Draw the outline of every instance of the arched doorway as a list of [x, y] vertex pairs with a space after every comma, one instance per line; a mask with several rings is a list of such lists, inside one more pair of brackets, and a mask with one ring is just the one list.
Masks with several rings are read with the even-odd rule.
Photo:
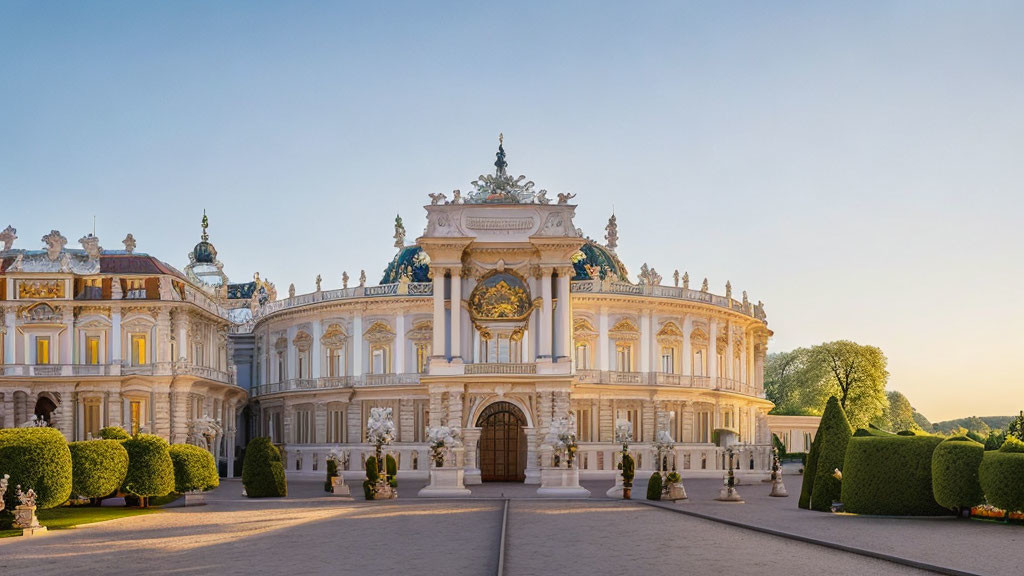
[[45, 420], [47, 423], [51, 423], [51, 416], [54, 410], [56, 410], [56, 405], [48, 396], [40, 396], [37, 401], [34, 410], [35, 417]]
[[482, 430], [479, 443], [481, 480], [485, 482], [521, 482], [525, 480], [527, 446], [524, 428], [526, 420], [521, 410], [510, 402], [500, 401], [486, 407], [478, 418], [477, 425]]

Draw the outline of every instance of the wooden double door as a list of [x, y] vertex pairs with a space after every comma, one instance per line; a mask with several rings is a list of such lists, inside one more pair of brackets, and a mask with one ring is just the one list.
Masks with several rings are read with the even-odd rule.
[[525, 474], [527, 447], [524, 427], [526, 423], [525, 417], [519, 408], [508, 402], [496, 402], [486, 407], [478, 419], [477, 426], [482, 429], [479, 443], [481, 479], [485, 482], [521, 482], [525, 480]]

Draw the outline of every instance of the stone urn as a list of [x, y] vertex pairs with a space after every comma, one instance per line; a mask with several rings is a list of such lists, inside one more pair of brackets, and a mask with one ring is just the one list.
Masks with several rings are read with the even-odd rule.
[[772, 487], [769, 495], [772, 497], [788, 497], [788, 493], [783, 483], [781, 469], [772, 472]]
[[590, 496], [590, 492], [579, 484], [579, 469], [572, 467], [572, 468], [549, 466], [541, 466], [541, 485], [537, 492], [537, 496], [562, 497], [579, 497], [586, 498]]
[[429, 472], [430, 478], [430, 483], [418, 492], [418, 496], [423, 497], [465, 497], [470, 495], [471, 491], [465, 487], [465, 472], [463, 468], [454, 466], [446, 467], [433, 467]]
[[673, 501], [680, 500], [684, 500], [688, 498], [683, 485], [681, 482], [677, 482], [668, 484], [667, 499]]
[[46, 527], [40, 525], [36, 516], [36, 506], [31, 506], [19, 505], [13, 510], [14, 519], [13, 527], [22, 530], [23, 535], [27, 536], [46, 531]]

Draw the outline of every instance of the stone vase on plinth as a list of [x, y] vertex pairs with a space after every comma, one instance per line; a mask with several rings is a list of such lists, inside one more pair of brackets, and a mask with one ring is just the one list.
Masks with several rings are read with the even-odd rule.
[[344, 483], [344, 479], [340, 471], [338, 475], [331, 478], [331, 490], [330, 494], [334, 496], [351, 497], [350, 487]]
[[36, 506], [31, 506], [19, 505], [13, 510], [14, 518], [13, 528], [21, 529], [23, 535], [28, 536], [47, 531], [46, 527], [40, 525], [36, 516]]
[[788, 497], [788, 493], [783, 483], [781, 470], [772, 472], [772, 487], [769, 495], [773, 497]]
[[621, 471], [617, 471], [615, 477], [615, 483], [613, 487], [606, 491], [606, 496], [613, 498], [620, 499], [623, 497], [623, 491], [624, 487], [623, 484], [623, 480]]
[[688, 499], [684, 486], [681, 482], [667, 484], [667, 495], [665, 499], [673, 501]]
[[581, 486], [579, 482], [579, 470], [575, 468], [549, 467], [541, 467], [541, 485], [536, 492], [539, 496], [562, 497], [575, 497], [586, 498], [590, 496], [590, 492]]
[[465, 487], [465, 470], [460, 467], [451, 466], [447, 467], [434, 467], [430, 469], [430, 483], [418, 492], [418, 496], [423, 497], [466, 497], [471, 495], [471, 491]]
[[735, 488], [731, 486], [725, 486], [720, 490], [720, 494], [716, 500], [721, 501], [728, 502], [743, 503], [744, 501]]

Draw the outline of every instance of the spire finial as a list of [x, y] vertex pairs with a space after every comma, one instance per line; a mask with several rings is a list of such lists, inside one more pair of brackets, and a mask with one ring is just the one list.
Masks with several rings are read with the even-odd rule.
[[204, 208], [203, 213], [203, 217], [201, 223], [203, 231], [202, 236], [202, 241], [206, 242], [209, 238], [207, 231], [208, 225], [208, 219]]
[[506, 174], [505, 169], [507, 167], [507, 163], [505, 160], [505, 152], [503, 148], [503, 133], [499, 133], [499, 147], [496, 155], [497, 159], [494, 164], [496, 167], [496, 175], [502, 176]]

